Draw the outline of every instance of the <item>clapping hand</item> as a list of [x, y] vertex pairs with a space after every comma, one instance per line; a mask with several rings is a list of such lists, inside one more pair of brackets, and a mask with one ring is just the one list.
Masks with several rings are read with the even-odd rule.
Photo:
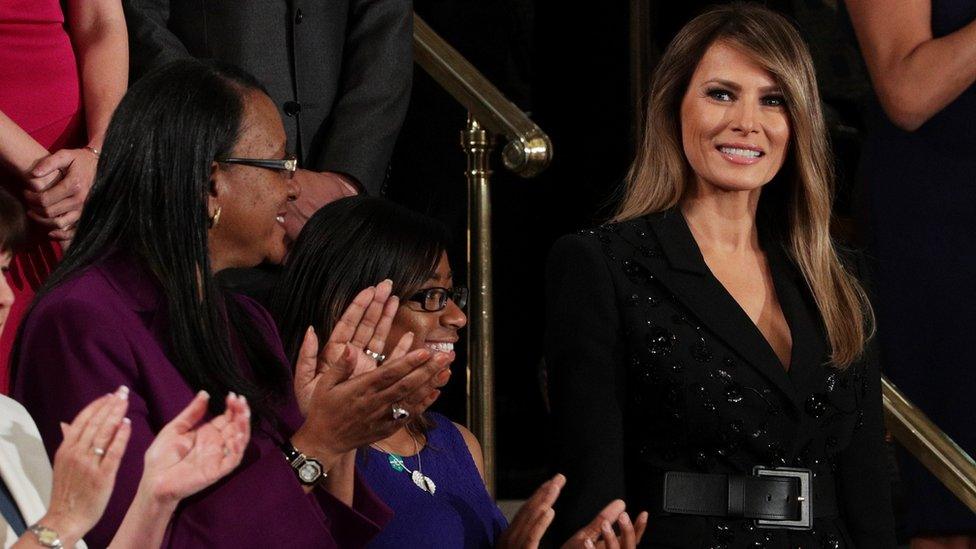
[[[646, 529], [649, 514], [645, 511], [639, 514], [636, 521], [632, 522], [625, 510], [626, 505], [622, 499], [613, 501], [600, 511], [592, 521], [577, 532], [563, 545], [563, 549], [593, 548], [614, 549], [634, 549], [641, 540]], [[614, 531], [614, 523], [619, 533]]]
[[28, 206], [27, 216], [50, 229], [49, 236], [62, 241], [70, 241], [74, 234], [74, 228], [81, 215], [82, 208], [94, 181], [98, 158], [95, 153], [87, 149], [62, 149], [40, 160], [28, 174], [28, 188], [23, 192]]
[[205, 423], [199, 424], [206, 412], [209, 395], [202, 390], [180, 414], [167, 424], [158, 434], [146, 452], [144, 470], [140, 488], [161, 502], [174, 503], [209, 486], [232, 471], [240, 462], [250, 437], [250, 410], [245, 399], [232, 393], [226, 396], [226, 412]]
[[84, 408], [70, 425], [62, 423], [61, 427], [64, 438], [55, 454], [53, 462], [53, 482], [49, 512], [38, 522], [58, 532], [67, 545], [81, 538], [97, 523], [105, 509], [114, 486], [117, 472], [131, 433], [131, 425], [124, 417], [128, 407], [128, 388], [122, 386], [114, 393], [99, 398]]
[[[541, 485], [535, 492], [519, 509], [508, 528], [503, 533], [498, 543], [498, 547], [509, 549], [536, 549], [555, 516], [553, 506], [566, 482], [566, 478], [560, 474]], [[648, 516], [646, 512], [640, 514], [635, 524], [631, 523], [622, 500], [615, 500], [601, 511], [592, 522], [578, 532], [563, 545], [563, 549], [590, 548], [602, 547], [608, 549], [633, 549], [640, 541], [646, 528]], [[617, 523], [620, 534], [614, 533], [612, 526], [613, 522]]]
[[[387, 279], [375, 286], [361, 291], [353, 300], [336, 324], [328, 340], [322, 349], [327, 363], [334, 364], [339, 360], [346, 347], [351, 347], [354, 352], [352, 356], [354, 362], [351, 378], [375, 369], [380, 364], [376, 357], [384, 350], [388, 334], [399, 305], [399, 297], [392, 295], [392, 281]], [[393, 350], [388, 358], [394, 360], [405, 354], [404, 347], [400, 345]], [[406, 345], [407, 350], [412, 342], [412, 335], [410, 340], [397, 342]]]
[[448, 355], [419, 349], [408, 352], [413, 342], [413, 334], [407, 333], [394, 347], [380, 369], [373, 358], [364, 351], [387, 348], [385, 338], [397, 306], [396, 298], [390, 296], [391, 282], [385, 281], [376, 286], [363, 290], [344, 313], [320, 352], [315, 331], [310, 328], [303, 341], [295, 369], [295, 393], [306, 422], [291, 440], [296, 447], [328, 461], [359, 447], [387, 437], [401, 427], [405, 418], [395, 419], [392, 411], [395, 405], [414, 415], [423, 412], [439, 395], [438, 388], [446, 384], [450, 376]]

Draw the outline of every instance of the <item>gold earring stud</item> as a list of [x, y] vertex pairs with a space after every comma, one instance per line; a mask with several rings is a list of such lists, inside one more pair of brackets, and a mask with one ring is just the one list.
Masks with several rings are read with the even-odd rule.
[[218, 206], [213, 214], [209, 218], [209, 228], [214, 228], [218, 224], [220, 216], [222, 211], [220, 206]]

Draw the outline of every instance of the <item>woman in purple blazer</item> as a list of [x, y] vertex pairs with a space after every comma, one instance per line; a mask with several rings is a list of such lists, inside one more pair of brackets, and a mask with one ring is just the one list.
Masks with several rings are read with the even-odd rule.
[[[231, 392], [244, 396], [252, 409], [252, 437], [239, 468], [212, 487], [181, 503], [163, 545], [174, 547], [356, 547], [364, 544], [389, 520], [391, 512], [357, 477], [350, 451], [398, 430], [407, 415], [423, 412], [448, 378], [445, 360], [427, 351], [396, 351], [381, 371], [349, 379], [365, 348], [383, 348], [392, 309], [388, 282], [361, 292], [318, 356], [316, 335], [310, 329], [293, 377], [271, 318], [258, 304], [242, 296], [226, 295], [214, 282], [214, 274], [226, 268], [254, 266], [264, 261], [280, 262], [285, 253], [285, 204], [298, 193], [291, 179], [297, 164], [285, 151], [285, 133], [274, 105], [254, 79], [236, 68], [180, 60], [140, 80], [122, 101], [109, 128], [102, 159], [72, 247], [29, 311], [17, 344], [14, 392], [35, 417], [50, 453], [60, 443], [59, 420], [69, 417], [94, 397], [122, 384], [130, 387], [131, 440], [119, 470], [117, 486], [103, 518], [86, 539], [95, 547], [109, 542], [136, 490], [145, 451], [155, 434], [201, 389], [218, 396]], [[220, 398], [211, 401], [211, 413], [218, 414]]]

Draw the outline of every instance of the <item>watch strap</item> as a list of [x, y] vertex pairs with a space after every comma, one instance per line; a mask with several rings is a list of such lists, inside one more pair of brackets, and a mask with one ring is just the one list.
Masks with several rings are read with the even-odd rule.
[[[321, 462], [314, 458], [310, 458], [295, 448], [290, 442], [286, 440], [279, 445], [287, 461], [294, 471], [300, 483], [307, 486], [313, 486], [323, 481], [328, 475]], [[312, 467], [317, 468], [318, 475], [310, 482], [305, 479], [302, 471], [308, 467]]]

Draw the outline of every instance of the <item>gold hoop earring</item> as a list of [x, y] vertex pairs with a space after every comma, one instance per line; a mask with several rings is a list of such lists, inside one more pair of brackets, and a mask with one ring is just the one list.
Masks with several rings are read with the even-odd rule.
[[214, 228], [218, 224], [220, 216], [222, 211], [220, 206], [218, 206], [213, 214], [208, 218], [209, 224], [209, 228]]

